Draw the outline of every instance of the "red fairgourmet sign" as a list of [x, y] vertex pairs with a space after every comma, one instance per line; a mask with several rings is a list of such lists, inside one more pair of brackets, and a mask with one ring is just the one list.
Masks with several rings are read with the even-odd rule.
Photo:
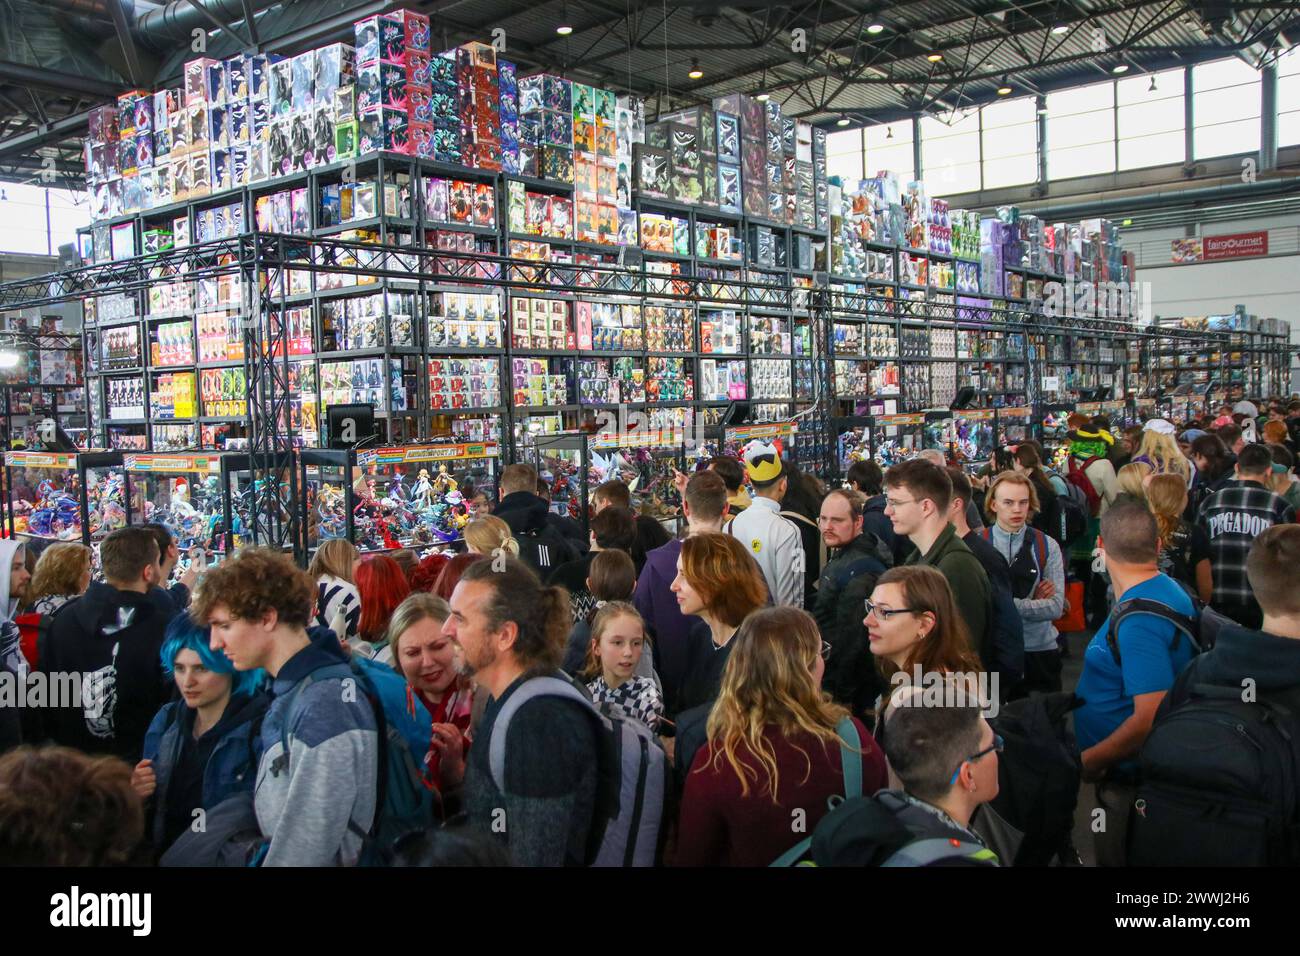
[[1246, 233], [1203, 237], [1203, 261], [1209, 261], [1245, 257], [1263, 256], [1268, 254], [1268, 231], [1256, 231]]

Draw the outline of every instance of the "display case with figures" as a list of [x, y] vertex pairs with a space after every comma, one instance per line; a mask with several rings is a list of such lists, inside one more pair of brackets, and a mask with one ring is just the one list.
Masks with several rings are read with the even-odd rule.
[[[197, 548], [212, 559], [232, 552], [247, 544], [257, 544], [251, 510], [254, 505], [254, 487], [249, 454], [232, 452], [227, 453], [157, 454], [128, 454], [124, 456], [124, 468], [131, 507], [132, 523], [157, 522], [167, 527], [186, 561]], [[287, 488], [280, 496], [280, 505], [262, 516], [263, 521], [288, 521], [290, 516]]]
[[1075, 404], [1050, 404], [1043, 406], [1039, 429], [1039, 438], [1046, 456], [1045, 464], [1058, 469], [1056, 462], [1068, 453], [1069, 439], [1069, 430], [1068, 419], [1075, 411]]
[[923, 449], [937, 449], [942, 452], [946, 460], [953, 460], [956, 440], [956, 425], [953, 411], [933, 410], [924, 413]]
[[965, 409], [954, 412], [953, 427], [954, 432], [951, 458], [958, 464], [964, 466], [985, 462], [991, 460], [996, 443], [996, 420], [998, 412], [992, 409]]
[[476, 489], [494, 487], [500, 450], [496, 442], [393, 446], [362, 449], [307, 449], [300, 453], [302, 520], [309, 555], [325, 540], [342, 537], [352, 541], [362, 553], [406, 548], [421, 549], [444, 545], [460, 539], [470, 516], [469, 499]]
[[589, 464], [593, 489], [608, 480], [623, 480], [632, 492], [634, 511], [654, 518], [662, 522], [672, 522], [681, 515], [681, 499], [674, 485], [674, 472], [686, 469], [685, 448], [687, 433], [686, 428], [671, 427], [643, 429], [624, 433], [597, 433], [589, 437]]
[[78, 453], [7, 451], [5, 455], [5, 476], [8, 528], [10, 535], [21, 539], [51, 541], [77, 541], [95, 548], [105, 535], [130, 523], [130, 504], [125, 493], [121, 453], [108, 451], [90, 451]]
[[873, 459], [885, 470], [894, 464], [913, 457], [924, 447], [925, 415], [920, 413], [888, 414], [873, 416], [871, 430]]
[[1031, 437], [1033, 413], [1032, 406], [997, 408], [996, 425], [997, 445], [1002, 446], [1016, 444]]

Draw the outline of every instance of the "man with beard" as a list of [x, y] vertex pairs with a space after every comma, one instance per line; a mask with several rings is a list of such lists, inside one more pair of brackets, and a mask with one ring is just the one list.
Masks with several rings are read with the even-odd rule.
[[[559, 669], [571, 621], [568, 591], [559, 587], [544, 587], [526, 566], [511, 556], [502, 561], [482, 561], [468, 567], [452, 594], [443, 633], [457, 645], [459, 668], [491, 696], [469, 752], [463, 795], [470, 824], [504, 841], [515, 865], [536, 866], [584, 865], [595, 807], [599, 765], [598, 742], [591, 709], [575, 701], [542, 692], [533, 697], [527, 684], [537, 677], [565, 677]], [[500, 773], [494, 773], [492, 753], [497, 752]]]

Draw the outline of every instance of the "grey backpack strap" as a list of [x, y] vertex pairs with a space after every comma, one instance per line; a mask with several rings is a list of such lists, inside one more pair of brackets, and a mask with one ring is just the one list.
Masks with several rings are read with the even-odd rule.
[[885, 867], [924, 867], [945, 859], [969, 858], [984, 862], [997, 862], [996, 854], [981, 845], [966, 841], [954, 841], [947, 838], [929, 838], [915, 841], [897, 851], [881, 865]]
[[499, 791], [504, 792], [505, 751], [509, 725], [514, 714], [525, 704], [538, 697], [548, 696], [565, 698], [581, 704], [591, 710], [593, 704], [570, 682], [554, 677], [544, 676], [527, 680], [511, 694], [495, 718], [488, 742], [490, 771], [493, 782]]

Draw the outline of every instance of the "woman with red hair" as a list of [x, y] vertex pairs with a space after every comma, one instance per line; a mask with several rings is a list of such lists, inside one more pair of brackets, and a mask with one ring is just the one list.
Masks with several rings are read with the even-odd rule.
[[453, 556], [443, 567], [434, 586], [432, 593], [450, 602], [451, 595], [466, 569], [471, 565], [483, 560], [487, 560], [486, 556], [479, 554], [466, 553]]
[[371, 554], [362, 559], [355, 573], [356, 584], [360, 597], [361, 612], [358, 627], [359, 644], [353, 646], [353, 651], [386, 662], [391, 662], [391, 650], [385, 646], [385, 637], [393, 612], [410, 593], [410, 586], [399, 564], [389, 556], [382, 554]]

